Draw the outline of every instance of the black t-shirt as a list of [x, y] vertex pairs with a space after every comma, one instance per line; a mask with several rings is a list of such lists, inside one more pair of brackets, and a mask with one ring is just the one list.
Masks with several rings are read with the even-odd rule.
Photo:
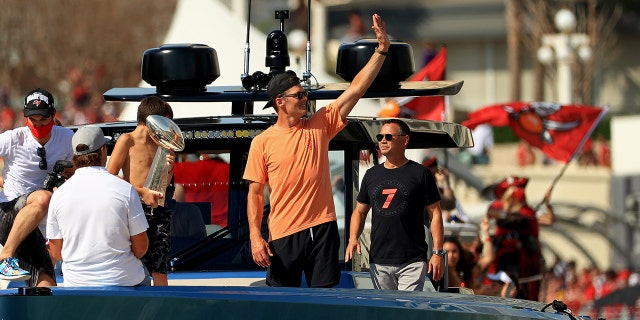
[[425, 207], [440, 200], [440, 196], [432, 173], [425, 167], [413, 161], [409, 162], [398, 169], [386, 169], [383, 164], [372, 167], [365, 173], [360, 191], [357, 198], [358, 202], [371, 205], [372, 211], [372, 221], [370, 263], [389, 264], [399, 264], [426, 261], [428, 247], [425, 240], [424, 221]]

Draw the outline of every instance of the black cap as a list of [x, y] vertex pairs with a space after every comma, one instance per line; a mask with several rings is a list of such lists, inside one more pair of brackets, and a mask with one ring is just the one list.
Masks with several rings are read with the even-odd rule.
[[34, 115], [39, 115], [47, 117], [51, 116], [55, 111], [54, 103], [54, 99], [51, 93], [43, 89], [38, 88], [38, 89], [33, 90], [26, 95], [24, 102], [24, 116], [27, 117]]
[[295, 72], [290, 70], [285, 72], [279, 73], [273, 76], [272, 77], [267, 86], [267, 95], [269, 99], [267, 103], [263, 108], [263, 110], [273, 106], [274, 99], [287, 90], [292, 87], [296, 85], [300, 84], [300, 80], [297, 76]]

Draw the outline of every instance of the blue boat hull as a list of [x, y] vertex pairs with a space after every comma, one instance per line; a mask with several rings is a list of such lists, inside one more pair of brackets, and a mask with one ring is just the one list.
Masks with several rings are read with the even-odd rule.
[[17, 289], [0, 291], [0, 319], [22, 319], [208, 319], [296, 319], [347, 319], [351, 320], [394, 319], [567, 319], [566, 315], [536, 311], [544, 307], [541, 303], [510, 299], [449, 293], [407, 292], [384, 291], [365, 289], [332, 289], [245, 287], [211, 287], [173, 286], [167, 287], [111, 288], [53, 288], [50, 296], [22, 296], [17, 294]]
[[[567, 319], [567, 315], [558, 314], [550, 308], [543, 313], [544, 304], [532, 301], [475, 295], [440, 292], [404, 292], [367, 289], [370, 285], [369, 273], [355, 272], [344, 272], [338, 287], [329, 289], [313, 288], [273, 288], [264, 285], [264, 271], [258, 272], [190, 272], [170, 274], [170, 282], [177, 283], [184, 281], [193, 285], [172, 285], [168, 287], [93, 287], [85, 288], [55, 287], [37, 292], [32, 288], [11, 288], [0, 291], [0, 319], [45, 319], [49, 320], [66, 319], [206, 319], [213, 318], [217, 320], [236, 319], [316, 319], [328, 320], [347, 319], [351, 320], [400, 319]], [[211, 283], [244, 283], [245, 285], [194, 285]]]

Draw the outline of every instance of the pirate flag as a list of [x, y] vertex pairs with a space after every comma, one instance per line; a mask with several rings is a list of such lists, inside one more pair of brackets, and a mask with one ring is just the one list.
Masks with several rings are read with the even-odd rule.
[[468, 119], [461, 123], [473, 130], [476, 126], [485, 123], [498, 127], [510, 125], [515, 135], [525, 140], [533, 146], [538, 148], [549, 157], [560, 161], [567, 162], [571, 161], [582, 147], [608, 109], [607, 107], [601, 108], [576, 105], [563, 105], [545, 102], [512, 102], [484, 107], [468, 114]]

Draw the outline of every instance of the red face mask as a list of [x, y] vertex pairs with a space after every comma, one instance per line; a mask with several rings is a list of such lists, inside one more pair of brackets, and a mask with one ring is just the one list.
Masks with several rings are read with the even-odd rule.
[[52, 118], [48, 125], [41, 126], [36, 128], [31, 121], [31, 120], [27, 119], [27, 127], [28, 127], [35, 138], [40, 139], [47, 137], [52, 130], [54, 123], [53, 119]]

